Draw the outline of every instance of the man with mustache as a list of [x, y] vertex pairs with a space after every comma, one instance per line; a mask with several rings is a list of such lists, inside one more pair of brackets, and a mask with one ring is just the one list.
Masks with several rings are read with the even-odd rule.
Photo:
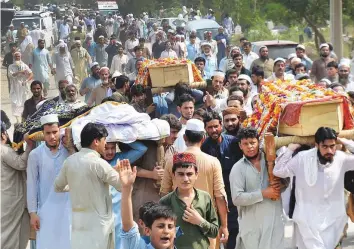
[[91, 74], [89, 77], [85, 78], [81, 85], [79, 92], [81, 96], [85, 96], [85, 102], [87, 103], [91, 95], [93, 89], [100, 85], [102, 82], [99, 74], [100, 68], [99, 64], [96, 62], [90, 64]]
[[256, 68], [260, 69], [265, 72], [264, 73], [265, 78], [267, 78], [271, 76], [273, 72], [273, 70], [274, 60], [268, 56], [268, 50], [267, 46], [261, 46], [259, 50], [259, 55], [260, 57], [252, 62], [250, 69], [252, 71]]
[[354, 90], [354, 83], [351, 78], [350, 75], [351, 70], [350, 67], [350, 60], [348, 59], [343, 58], [340, 62], [339, 66], [338, 67], [338, 80], [341, 85], [345, 88], [346, 92]]
[[65, 97], [66, 95], [65, 102], [66, 104], [75, 108], [75, 109], [80, 107], [86, 104], [82, 102], [82, 101], [78, 99], [78, 91], [77, 86], [73, 84], [70, 84], [66, 86], [65, 91]]
[[[234, 107], [229, 107], [222, 112], [223, 118], [223, 122], [225, 131], [224, 134], [229, 135], [236, 137], [238, 132], [240, 128], [240, 122], [241, 124], [240, 117], [240, 111], [238, 108]], [[229, 100], [229, 102], [232, 101], [239, 101], [237, 100]], [[232, 97], [240, 98], [241, 97], [235, 96]], [[241, 101], [241, 100], [242, 99], [238, 100]]]
[[329, 46], [327, 43], [324, 43], [319, 46], [320, 51], [320, 57], [319, 59], [314, 61], [312, 65], [311, 72], [311, 77], [313, 81], [318, 82], [327, 76], [326, 67], [329, 62], [334, 61], [334, 59], [330, 57], [330, 53]]
[[295, 228], [296, 238], [296, 245], [299, 249], [306, 248], [335, 248], [340, 245], [340, 240], [345, 226], [348, 220], [345, 208], [344, 183], [344, 174], [348, 171], [354, 170], [354, 156], [335, 149], [338, 142], [344, 145], [349, 151], [354, 152], [354, 142], [346, 139], [337, 137], [336, 133], [333, 129], [326, 127], [320, 127], [315, 134], [315, 148], [306, 151], [302, 151], [292, 158], [293, 152], [301, 145], [290, 144], [287, 150], [279, 159], [273, 170], [274, 175], [283, 178], [296, 176], [296, 187], [295, 192], [296, 198], [295, 211], [293, 215], [293, 220], [296, 224]]
[[[254, 128], [242, 128], [238, 134], [238, 142], [244, 156], [232, 168], [230, 175], [230, 184], [232, 200], [233, 204], [238, 207], [239, 221], [239, 233], [237, 239], [237, 244], [236, 249], [272, 249], [276, 248], [280, 249], [284, 248], [284, 225], [282, 219], [283, 212], [280, 197], [280, 191], [281, 185], [279, 180], [274, 185], [270, 185], [264, 152], [260, 151], [259, 140], [259, 136], [257, 132]], [[344, 199], [342, 205], [344, 204]]]
[[226, 249], [234, 249], [236, 245], [236, 238], [239, 231], [238, 228], [238, 223], [237, 221], [238, 215], [236, 206], [233, 205], [231, 196], [229, 175], [233, 166], [238, 160], [242, 158], [242, 153], [238, 145], [237, 140], [234, 136], [228, 135], [222, 133], [222, 120], [219, 114], [215, 112], [208, 112], [204, 117], [205, 129], [208, 135], [201, 148], [202, 152], [208, 154], [217, 158], [220, 162], [222, 169], [222, 173], [226, 191], [228, 204], [227, 227], [229, 235], [228, 241], [224, 241], [221, 237], [221, 242], [227, 243]]
[[107, 97], [110, 97], [112, 94], [112, 90], [110, 87], [111, 85], [109, 79], [110, 72], [108, 67], [103, 67], [99, 70], [99, 74], [101, 79], [101, 84], [94, 88], [90, 97], [87, 103], [90, 106], [94, 105], [93, 104], [97, 105], [101, 104], [102, 100]]
[[274, 72], [271, 76], [266, 79], [270, 81], [275, 81], [279, 80], [283, 81], [294, 80], [294, 75], [292, 74], [285, 73], [286, 63], [286, 61], [282, 58], [276, 58], [274, 62], [274, 66], [273, 70]]

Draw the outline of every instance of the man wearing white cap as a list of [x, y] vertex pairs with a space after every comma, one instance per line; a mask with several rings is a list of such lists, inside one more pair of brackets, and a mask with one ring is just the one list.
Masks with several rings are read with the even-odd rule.
[[53, 72], [55, 76], [55, 82], [57, 83], [61, 80], [67, 80], [71, 85], [73, 82], [74, 72], [75, 66], [72, 59], [67, 47], [67, 45], [63, 42], [58, 45], [57, 45], [55, 53], [54, 52], [52, 60], [53, 66]]
[[93, 89], [100, 85], [102, 83], [99, 72], [100, 71], [100, 67], [97, 62], [94, 62], [90, 64], [91, 74], [90, 76], [84, 79], [81, 85], [79, 92], [81, 96], [85, 96], [85, 103], [87, 103], [91, 95]]
[[264, 77], [267, 78], [271, 76], [273, 72], [274, 60], [271, 58], [269, 58], [269, 52], [267, 46], [261, 46], [259, 50], [259, 58], [254, 60], [251, 65], [250, 67], [251, 73], [255, 67], [256, 67], [264, 71]]
[[311, 72], [311, 74], [310, 74], [313, 81], [317, 82], [326, 77], [327, 76], [326, 71], [326, 67], [329, 62], [334, 61], [334, 59], [332, 58], [330, 58], [330, 54], [329, 45], [326, 43], [324, 43], [319, 46], [320, 51], [320, 58], [314, 61], [312, 65]]
[[202, 54], [199, 56], [205, 59], [206, 63], [205, 62], [204, 73], [205, 73], [207, 78], [210, 79], [213, 73], [213, 72], [217, 70], [217, 65], [218, 65], [216, 56], [212, 51], [212, 45], [205, 41], [201, 43], [201, 46]]
[[105, 45], [105, 39], [102, 35], [98, 37], [98, 40], [96, 48], [96, 62], [98, 62], [101, 68], [102, 67], [106, 67], [108, 63], [108, 55], [106, 51], [107, 45], [106, 43]]
[[34, 26], [33, 24], [32, 29], [29, 33], [32, 39], [32, 41], [35, 47], [37, 47], [38, 41], [40, 39], [44, 39], [45, 37], [45, 33], [44, 31], [39, 29], [39, 26], [35, 25]]
[[110, 87], [109, 74], [110, 76], [109, 68], [107, 67], [102, 67], [99, 72], [101, 80], [101, 84], [94, 88], [90, 97], [87, 102], [88, 105], [90, 106], [97, 105], [101, 104], [102, 100], [107, 97], [110, 97], [112, 94], [112, 90]]
[[340, 84], [344, 86], [346, 91], [354, 91], [354, 83], [350, 78], [350, 60], [346, 58], [342, 58], [338, 67], [338, 80]]
[[[6, 40], [7, 44], [10, 44], [15, 42], [16, 36], [16, 32], [14, 30], [14, 25], [11, 24], [9, 27], [8, 31], [6, 33]], [[6, 54], [8, 51], [9, 53], [8, 46], [5, 46], [5, 50]]]
[[221, 71], [215, 71], [213, 74], [212, 78], [211, 76], [212, 81], [212, 85], [213, 91], [211, 94], [212, 94], [214, 98], [219, 99], [225, 99], [227, 98], [229, 94], [228, 89], [225, 88], [224, 85], [225, 74]]
[[305, 50], [305, 46], [301, 44], [298, 44], [296, 48], [296, 56], [301, 59], [301, 63], [305, 65], [306, 69], [306, 72], [308, 72], [312, 67], [313, 62], [312, 61], [306, 54]]
[[88, 76], [87, 71], [87, 66], [92, 62], [90, 56], [88, 52], [85, 48], [82, 47], [81, 42], [80, 40], [75, 40], [76, 46], [71, 51], [71, 56], [73, 60], [75, 67], [75, 77], [79, 84]]
[[[204, 124], [202, 121], [195, 119], [191, 119], [186, 122], [184, 138], [187, 148], [185, 152], [195, 155], [196, 159], [196, 164], [198, 168], [198, 178], [195, 183], [195, 188], [205, 191], [211, 196], [213, 206], [217, 209], [220, 219], [221, 226], [220, 227], [220, 234], [224, 234], [226, 240], [228, 236], [227, 223], [227, 215], [228, 211], [227, 206], [227, 198], [222, 173], [222, 169], [218, 159], [201, 151], [201, 147], [205, 139], [205, 133]], [[173, 181], [173, 174], [172, 172], [173, 160], [171, 159], [166, 161], [164, 175], [161, 183], [160, 194], [163, 196], [171, 192], [175, 189], [176, 185]], [[210, 248], [215, 248], [215, 239], [210, 239]]]
[[37, 231], [36, 244], [36, 249], [70, 249], [70, 219], [71, 214], [69, 193], [56, 193], [54, 190], [54, 182], [62, 167], [64, 162], [70, 154], [62, 143], [60, 138], [59, 123], [57, 114], [50, 114], [40, 118], [42, 129], [44, 136], [44, 142], [30, 153], [28, 160], [27, 173], [27, 204], [30, 215], [31, 223], [32, 228]]
[[271, 81], [275, 81], [279, 80], [284, 81], [290, 80], [294, 80], [294, 75], [285, 73], [285, 67], [286, 63], [285, 59], [281, 58], [278, 58], [274, 60], [274, 66], [273, 70], [274, 72], [267, 80]]
[[[103, 124], [87, 123], [81, 132], [81, 143], [82, 149], [68, 158], [65, 162], [53, 185], [55, 186], [55, 191], [62, 192], [69, 190], [71, 199], [72, 219], [72, 225], [71, 248], [100, 249], [112, 249], [121, 247], [115, 247], [114, 238], [114, 218], [112, 214], [112, 199], [110, 192], [109, 185], [120, 191], [120, 185], [119, 176], [116, 170], [117, 166], [114, 169], [108, 162], [101, 158], [105, 153], [106, 138], [109, 134]], [[117, 164], [125, 162], [128, 160], [121, 160]], [[55, 248], [54, 245], [47, 248]], [[58, 234], [52, 233], [56, 236]]]

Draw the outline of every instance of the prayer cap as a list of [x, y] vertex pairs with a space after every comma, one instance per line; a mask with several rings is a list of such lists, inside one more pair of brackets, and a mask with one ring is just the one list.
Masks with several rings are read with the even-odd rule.
[[49, 123], [59, 123], [58, 115], [56, 114], [47, 114], [49, 115], [42, 116], [40, 119], [41, 124], [42, 126]]
[[267, 46], [263, 45], [259, 48], [259, 51], [260, 53], [263, 48], [267, 48]]
[[297, 56], [296, 53], [292, 53], [288, 55], [288, 60], [289, 60]]
[[251, 79], [248, 75], [244, 74], [240, 74], [237, 79], [240, 80], [246, 80], [249, 84], [253, 81]]
[[321, 49], [324, 47], [328, 47], [329, 49], [329, 45], [327, 43], [323, 43], [318, 47]]
[[187, 121], [186, 126], [186, 130], [198, 132], [203, 132], [205, 131], [204, 127], [204, 123], [201, 121], [197, 119], [191, 119]]
[[321, 82], [325, 82], [327, 85], [328, 86], [332, 84], [332, 82], [328, 79], [324, 78], [319, 81]]
[[295, 80], [299, 80], [310, 79], [310, 76], [306, 73], [302, 74], [298, 74], [295, 76]]
[[235, 107], [230, 107], [226, 108], [222, 113], [223, 118], [224, 116], [232, 114], [239, 115], [239, 110]]
[[211, 44], [207, 42], [202, 42], [201, 45], [201, 47], [205, 46], [209, 46], [211, 49]]
[[99, 39], [104, 38], [104, 37], [105, 36], [101, 35], [97, 38]]
[[196, 165], [196, 158], [194, 154], [190, 153], [178, 153], [173, 156], [173, 164], [192, 164]]
[[284, 59], [280, 57], [276, 58], [274, 61], [274, 65], [278, 62], [280, 61], [284, 63], [286, 63], [285, 59]]
[[339, 66], [338, 64], [338, 68], [343, 67], [349, 67], [350, 69], [351, 63], [350, 59], [346, 58], [342, 58], [340, 61]]
[[14, 25], [12, 24], [10, 24], [9, 27], [14, 27]]
[[225, 73], [221, 71], [214, 71], [213, 76], [214, 78], [214, 76], [225, 77]]
[[305, 50], [305, 46], [301, 44], [300, 44], [298, 45], [297, 45], [296, 49], [300, 49]]
[[79, 40], [75, 40], [76, 45], [77, 44], [81, 44], [81, 41]]
[[94, 66], [96, 66], [100, 64], [97, 62], [92, 62], [90, 65], [91, 70]]
[[102, 27], [102, 25], [100, 24], [98, 24], [97, 27]]
[[101, 67], [100, 70], [100, 72], [108, 70], [106, 71], [109, 71], [109, 68], [107, 67]]
[[77, 29], [77, 26], [73, 26], [72, 29], [75, 30]]
[[117, 77], [122, 75], [119, 71], [115, 71], [112, 75], [112, 78]]

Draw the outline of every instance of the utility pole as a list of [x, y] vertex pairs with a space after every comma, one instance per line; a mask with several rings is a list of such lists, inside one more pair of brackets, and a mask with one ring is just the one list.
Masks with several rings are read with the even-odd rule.
[[333, 43], [334, 51], [339, 59], [343, 57], [343, 26], [342, 19], [343, 21], [342, 14], [342, 0], [330, 0], [330, 23], [331, 41], [332, 45]]

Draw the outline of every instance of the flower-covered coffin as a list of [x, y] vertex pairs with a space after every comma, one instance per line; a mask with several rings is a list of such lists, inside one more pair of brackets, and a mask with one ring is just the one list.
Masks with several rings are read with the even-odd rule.
[[316, 85], [309, 80], [303, 80], [301, 81], [275, 81], [262, 83], [262, 92], [260, 95], [253, 114], [244, 122], [244, 126], [251, 126], [257, 128], [258, 132], [262, 135], [266, 132], [276, 132], [279, 134], [302, 136], [309, 136], [313, 135], [319, 127], [323, 126], [332, 128], [339, 132], [343, 129], [352, 129], [354, 125], [353, 117], [350, 110], [350, 103], [346, 95], [334, 92], [333, 90]]
[[140, 84], [147, 85], [153, 87], [170, 87], [174, 86], [179, 82], [189, 83], [200, 82], [204, 81], [199, 71], [194, 64], [190, 60], [180, 59], [164, 58], [166, 59], [149, 60], [145, 60], [140, 68], [135, 82]]

